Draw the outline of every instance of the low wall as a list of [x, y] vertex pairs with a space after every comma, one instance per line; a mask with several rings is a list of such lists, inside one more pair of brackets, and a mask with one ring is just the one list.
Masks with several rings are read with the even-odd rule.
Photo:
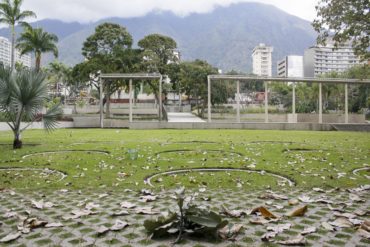
[[[240, 114], [241, 122], [265, 122], [265, 113], [252, 113], [250, 114]], [[228, 114], [212, 113], [212, 122], [236, 122], [236, 114]], [[345, 114], [323, 114], [323, 123], [345, 123]], [[297, 114], [297, 123], [318, 123], [319, 118], [319, 114]], [[268, 122], [275, 122], [279, 123], [284, 122], [290, 122], [287, 120], [293, 120], [289, 119], [289, 114], [274, 114], [270, 113], [272, 114], [268, 114]], [[366, 123], [365, 114], [349, 114], [349, 123]]]
[[[72, 122], [58, 122], [57, 127], [58, 128], [72, 128], [74, 127], [74, 123]], [[31, 124], [27, 129], [44, 129], [42, 122], [35, 122]], [[4, 122], [0, 122], [0, 130], [3, 131], [11, 130], [11, 129], [8, 124]], [[24, 128], [27, 124], [28, 123], [21, 123], [21, 128]]]
[[213, 122], [209, 123], [180, 123], [158, 122], [134, 122], [129, 124], [129, 129], [242, 129], [265, 130], [306, 130], [323, 131], [327, 131], [334, 130], [330, 124], [306, 123], [217, 123]]

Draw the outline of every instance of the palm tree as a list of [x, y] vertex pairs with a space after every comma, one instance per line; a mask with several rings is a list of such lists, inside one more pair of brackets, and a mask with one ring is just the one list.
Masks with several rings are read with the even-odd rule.
[[20, 49], [21, 55], [26, 54], [24, 53], [34, 52], [36, 61], [35, 66], [36, 71], [40, 71], [41, 58], [41, 54], [47, 52], [52, 52], [56, 58], [58, 55], [58, 49], [56, 45], [58, 41], [58, 37], [56, 35], [46, 32], [41, 28], [37, 28], [27, 27], [18, 39], [17, 49]]
[[11, 67], [13, 71], [15, 64], [15, 45], [16, 33], [15, 28], [16, 24], [19, 24], [23, 26], [29, 26], [29, 24], [23, 20], [29, 17], [35, 17], [36, 19], [36, 15], [34, 12], [26, 10], [27, 11], [21, 11], [21, 7], [23, 0], [3, 0], [0, 4], [0, 23], [8, 24], [11, 30]]
[[[57, 118], [62, 115], [62, 110], [59, 104], [51, 107], [47, 110], [45, 114], [41, 112], [47, 99], [47, 83], [43, 73], [32, 70], [11, 71], [11, 68], [5, 68], [4, 66], [0, 66], [0, 111], [4, 114], [8, 124], [13, 132], [14, 136], [13, 149], [22, 148], [21, 133], [35, 121], [43, 121], [46, 130], [51, 130], [55, 128], [57, 123]], [[26, 126], [21, 126], [21, 122], [26, 122]]]

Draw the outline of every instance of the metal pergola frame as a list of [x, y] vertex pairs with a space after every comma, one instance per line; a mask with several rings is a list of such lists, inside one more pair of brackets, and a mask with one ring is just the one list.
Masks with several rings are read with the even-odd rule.
[[163, 78], [161, 74], [153, 73], [154, 74], [137, 73], [133, 74], [117, 73], [110, 73], [108, 74], [100, 74], [99, 78], [100, 84], [100, 128], [104, 128], [103, 102], [103, 92], [104, 80], [109, 79], [129, 79], [129, 122], [131, 123], [133, 119], [132, 114], [133, 113], [132, 108], [132, 81], [135, 80], [159, 80], [159, 121], [161, 121], [162, 115], [162, 80]]
[[[348, 84], [370, 84], [370, 80], [352, 79], [332, 78], [334, 79], [326, 78], [297, 78], [275, 77], [255, 77], [240, 75], [208, 75], [207, 79], [208, 83], [208, 110], [207, 114], [208, 118], [208, 122], [211, 122], [211, 80], [227, 80], [236, 81], [237, 85], [237, 94], [239, 97], [240, 91], [240, 80], [247, 81], [254, 81], [263, 82], [265, 86], [265, 123], [268, 123], [268, 82], [293, 82], [292, 101], [292, 114], [296, 117], [295, 100], [295, 86], [297, 82], [315, 83], [319, 83], [319, 123], [322, 123], [322, 83], [345, 84], [345, 123], [348, 124]], [[237, 116], [236, 121], [240, 124], [240, 99], [241, 98], [237, 97]]]

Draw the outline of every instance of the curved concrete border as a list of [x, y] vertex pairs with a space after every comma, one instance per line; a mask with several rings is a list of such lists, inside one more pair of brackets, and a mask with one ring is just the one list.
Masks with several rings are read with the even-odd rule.
[[215, 152], [231, 154], [235, 154], [239, 156], [239, 157], [243, 157], [245, 155], [243, 154], [238, 152], [223, 150], [204, 149], [199, 150], [191, 149], [177, 149], [173, 150], [167, 150], [158, 152], [153, 155], [158, 155], [166, 153], [170, 153], [187, 152], [198, 152], [196, 151], [203, 152]]
[[370, 166], [368, 167], [357, 168], [352, 171], [353, 174], [357, 176], [361, 176], [358, 174], [358, 172], [366, 170], [369, 170], [370, 172]]
[[257, 173], [264, 175], [264, 174], [276, 177], [280, 179], [282, 179], [288, 182], [290, 186], [294, 186], [296, 183], [291, 179], [287, 177], [274, 173], [266, 171], [260, 170], [254, 170], [242, 168], [226, 168], [222, 167], [216, 168], [207, 168], [201, 167], [203, 168], [197, 168], [181, 169], [162, 172], [154, 174], [148, 176], [144, 179], [144, 183], [148, 184], [149, 186], [154, 187], [154, 186], [151, 182], [152, 179], [156, 177], [166, 175], [170, 175], [182, 173], [201, 172], [223, 172], [227, 171], [236, 172]]
[[29, 154], [22, 156], [22, 160], [23, 159], [33, 156], [48, 154], [68, 153], [77, 152], [95, 153], [100, 154], [107, 155], [111, 152], [99, 150], [61, 150], [59, 151], [48, 151], [35, 153]]
[[63, 180], [67, 177], [67, 174], [61, 171], [53, 169], [45, 168], [30, 168], [12, 167], [2, 167], [1, 166], [0, 171], [38, 171], [43, 172], [41, 171], [46, 171], [59, 174], [62, 177], [58, 180], [52, 182], [59, 182]]

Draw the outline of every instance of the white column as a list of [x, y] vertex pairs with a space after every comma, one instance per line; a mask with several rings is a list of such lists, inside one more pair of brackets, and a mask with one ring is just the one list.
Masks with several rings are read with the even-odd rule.
[[100, 103], [99, 101], [100, 109], [100, 127], [103, 128], [104, 128], [104, 120], [103, 109], [104, 111], [103, 104], [103, 81], [101, 77], [100, 78]]
[[265, 81], [265, 123], [268, 123], [268, 82]]
[[162, 77], [161, 75], [159, 82], [159, 121], [162, 121]]
[[320, 81], [319, 86], [319, 123], [322, 123], [323, 120], [322, 115], [322, 84]]
[[208, 118], [208, 122], [211, 122], [211, 80], [209, 76], [207, 76], [208, 86], [208, 110], [207, 114]]
[[348, 85], [346, 82], [345, 87], [345, 123], [347, 124], [349, 122], [348, 109]]
[[292, 95], [292, 106], [293, 122], [295, 123], [297, 122], [296, 111], [296, 94], [295, 92], [296, 84], [297, 83], [293, 82]]
[[237, 80], [237, 94], [236, 98], [238, 99], [236, 99], [237, 105], [237, 119], [236, 119], [239, 124], [241, 120], [240, 119], [240, 82], [241, 81]]
[[133, 116], [132, 101], [133, 96], [132, 98], [133, 91], [132, 88], [132, 79], [129, 79], [129, 122], [131, 123], [133, 120]]

